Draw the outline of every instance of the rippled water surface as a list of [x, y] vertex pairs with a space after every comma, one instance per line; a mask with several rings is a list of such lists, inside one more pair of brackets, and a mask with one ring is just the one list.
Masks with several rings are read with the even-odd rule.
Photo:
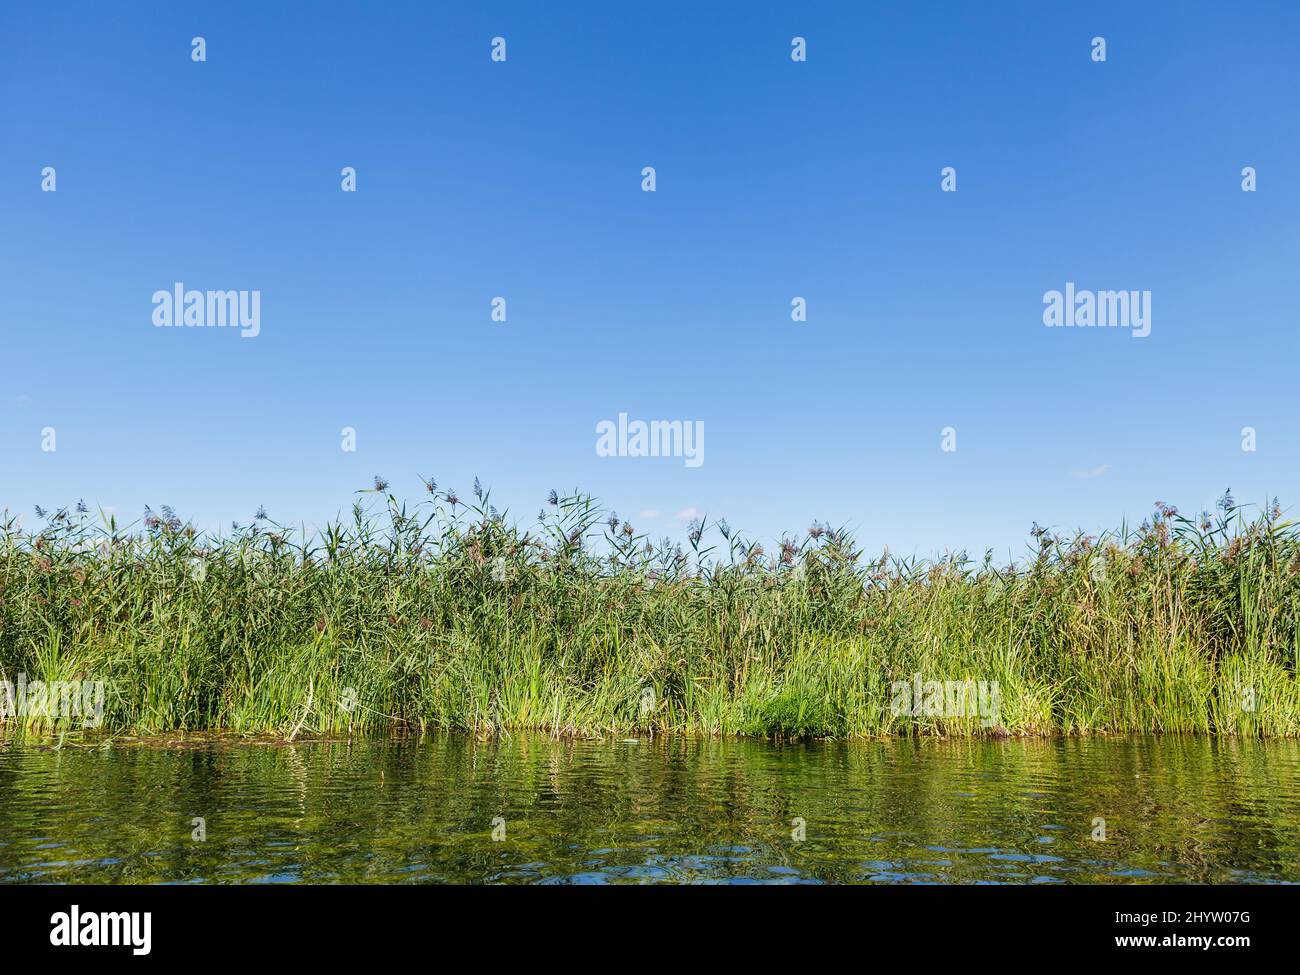
[[[276, 744], [210, 743], [197, 746], [59, 750], [0, 742], [0, 881], [5, 882], [990, 882], [1263, 882], [1300, 880], [1300, 744], [1183, 739], [822, 743], [780, 746], [752, 741], [563, 741], [520, 735], [496, 744], [444, 736], [417, 741]], [[194, 839], [194, 817], [205, 819], [206, 840]], [[1105, 841], [1093, 840], [1097, 818], [1105, 819]]]

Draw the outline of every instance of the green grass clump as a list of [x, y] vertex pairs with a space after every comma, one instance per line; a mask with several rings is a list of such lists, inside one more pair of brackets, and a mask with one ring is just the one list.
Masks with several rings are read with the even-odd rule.
[[[427, 500], [407, 506], [379, 479], [350, 515], [305, 538], [264, 517], [218, 538], [200, 534], [165, 509], [127, 528], [83, 510], [43, 513], [40, 531], [24, 531], [8, 513], [0, 521], [0, 682], [105, 682], [103, 729], [121, 733], [220, 731], [287, 736], [437, 728], [489, 735], [517, 728], [568, 734], [676, 733], [781, 737], [1156, 732], [1278, 737], [1300, 733], [1300, 537], [1274, 504], [1252, 520], [1226, 495], [1216, 516], [1190, 520], [1163, 505], [1138, 530], [1065, 538], [1035, 527], [1028, 558], [1006, 568], [956, 555], [931, 562], [863, 556], [849, 532], [816, 525], [769, 556], [723, 523], [692, 523], [684, 546], [648, 538], [580, 494], [551, 497], [535, 528], [521, 529], [496, 511], [481, 488], [467, 501], [429, 482]], [[993, 682], [1000, 692], [995, 722], [974, 714], [896, 708], [893, 688], [919, 680]], [[77, 732], [81, 721], [26, 713], [0, 717], [0, 728], [43, 734]]]

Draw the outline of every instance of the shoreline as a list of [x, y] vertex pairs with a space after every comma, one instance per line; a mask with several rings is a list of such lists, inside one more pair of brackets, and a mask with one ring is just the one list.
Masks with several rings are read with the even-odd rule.
[[842, 737], [814, 735], [796, 738], [760, 737], [741, 733], [723, 734], [682, 731], [652, 732], [647, 731], [571, 732], [556, 734], [542, 728], [509, 728], [487, 736], [456, 728], [428, 728], [406, 732], [374, 730], [349, 735], [336, 733], [304, 734], [292, 739], [272, 733], [252, 733], [223, 729], [184, 732], [178, 730], [143, 733], [115, 732], [98, 733], [38, 731], [0, 724], [0, 748], [16, 746], [38, 750], [95, 750], [121, 747], [189, 749], [213, 746], [290, 747], [301, 745], [345, 745], [385, 743], [418, 744], [431, 739], [450, 738], [485, 745], [502, 744], [519, 737], [557, 743], [627, 744], [744, 742], [781, 747], [812, 745], [890, 743], [1030, 743], [1155, 740], [1222, 742], [1282, 743], [1300, 740], [1300, 734], [1258, 736], [1196, 731], [1098, 730], [1079, 732], [1050, 731], [976, 735], [900, 734]]

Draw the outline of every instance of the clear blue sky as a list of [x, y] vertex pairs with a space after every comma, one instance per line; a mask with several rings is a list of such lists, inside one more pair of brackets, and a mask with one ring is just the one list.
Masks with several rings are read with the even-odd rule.
[[[1293, 3], [1022, 3], [310, 4], [5, 5], [0, 17], [0, 336], [0, 507], [24, 511], [86, 499], [132, 518], [165, 502], [204, 527], [249, 519], [260, 504], [277, 520], [318, 522], [343, 509], [376, 472], [417, 498], [422, 474], [466, 493], [477, 474], [516, 518], [532, 520], [550, 488], [583, 487], [646, 530], [679, 535], [691, 508], [766, 539], [819, 519], [855, 527], [867, 548], [928, 555], [955, 548], [1021, 552], [1031, 522], [1092, 531], [1145, 517], [1157, 498], [1193, 512], [1231, 486], [1239, 501], [1300, 500], [1295, 297], [1300, 268], [1300, 7]], [[261, 290], [261, 335], [153, 327], [151, 295], [179, 280], [194, 288]], [[1152, 333], [1043, 327], [1043, 293], [1069, 281], [1082, 288], [1151, 290]], [[618, 416], [703, 420], [706, 462], [596, 456], [595, 424]], [[357, 167], [358, 192], [340, 192], [341, 167]], [[808, 299], [808, 323], [790, 321], [791, 297]], [[957, 167], [958, 192], [939, 191], [943, 166]], [[808, 62], [790, 61], [792, 36], [807, 37]], [[489, 302], [507, 298], [508, 323], [491, 323]], [[1242, 167], [1258, 169], [1258, 192], [1241, 192]], [[507, 62], [489, 59], [491, 37], [507, 38]], [[1258, 429], [1258, 451], [1241, 451], [1241, 427]], [[1090, 38], [1107, 38], [1107, 62], [1091, 61]], [[940, 451], [942, 427], [957, 428], [957, 452]], [[191, 61], [192, 36], [206, 37], [207, 62]], [[640, 191], [645, 165], [657, 167], [657, 192]], [[40, 191], [44, 166], [57, 168], [57, 192]], [[357, 429], [357, 452], [340, 450], [342, 427]], [[40, 450], [44, 426], [57, 429], [57, 451]]]

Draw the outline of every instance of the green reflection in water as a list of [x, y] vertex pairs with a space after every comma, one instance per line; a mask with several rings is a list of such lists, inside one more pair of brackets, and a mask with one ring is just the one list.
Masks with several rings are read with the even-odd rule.
[[[55, 751], [14, 742], [0, 748], [0, 881], [85, 882], [1019, 882], [1256, 882], [1300, 880], [1300, 743], [1175, 738], [815, 743], [781, 746], [750, 740], [563, 741], [521, 735], [491, 744], [458, 737], [285, 744], [205, 743], [195, 747], [133, 747]], [[192, 839], [193, 817], [206, 820], [206, 841]], [[1106, 819], [1107, 840], [1093, 841], [1095, 817]], [[492, 840], [494, 816], [504, 819], [505, 841]], [[805, 822], [806, 840], [792, 838], [797, 819]]]

